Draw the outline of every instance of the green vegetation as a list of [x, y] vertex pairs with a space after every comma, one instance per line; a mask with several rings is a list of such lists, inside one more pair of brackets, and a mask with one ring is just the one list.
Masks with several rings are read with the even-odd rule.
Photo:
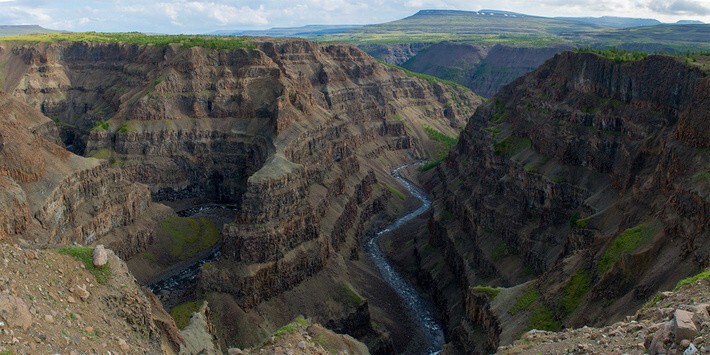
[[174, 307], [170, 310], [170, 314], [174, 320], [179, 329], [184, 329], [189, 323], [192, 313], [198, 312], [204, 301], [202, 300], [195, 300], [193, 301], [186, 302]]
[[362, 304], [364, 300], [359, 294], [348, 285], [344, 285], [343, 288], [344, 293], [353, 304], [358, 305]]
[[678, 282], [679, 283], [675, 286], [674, 290], [678, 290], [681, 286], [692, 284], [698, 281], [710, 278], [710, 269], [707, 270], [699, 274], [682, 280]]
[[160, 233], [162, 237], [166, 239], [163, 244], [168, 250], [171, 256], [181, 260], [186, 260], [191, 258], [200, 252], [207, 250], [216, 244], [219, 240], [220, 232], [214, 224], [208, 218], [193, 218], [173, 216], [167, 219], [161, 223]]
[[589, 47], [575, 49], [578, 53], [593, 53], [612, 60], [617, 63], [621, 63], [631, 61], [635, 61], [640, 60], [649, 55], [646, 52], [628, 51], [621, 49], [614, 48], [604, 49], [597, 49]]
[[105, 148], [92, 153], [90, 156], [97, 159], [101, 159], [108, 160], [111, 156], [111, 152], [109, 149]]
[[433, 140], [441, 144], [441, 146], [438, 150], [434, 159], [420, 166], [419, 170], [423, 172], [431, 169], [437, 166], [445, 159], [449, 152], [458, 142], [458, 138], [449, 136], [431, 127], [424, 125], [424, 129], [428, 136]]
[[543, 305], [538, 304], [532, 311], [528, 323], [527, 329], [534, 329], [552, 331], [556, 331], [560, 330], [561, 326], [560, 322], [557, 320], [549, 309]]
[[231, 50], [241, 48], [255, 48], [248, 38], [242, 37], [228, 37], [206, 36], [184, 35], [148, 35], [136, 32], [124, 33], [108, 33], [85, 32], [81, 33], [56, 33], [23, 35], [7, 36], [0, 38], [0, 40], [6, 41], [35, 43], [44, 42], [57, 42], [61, 41], [78, 42], [124, 43], [128, 44], [145, 45], [163, 46], [171, 44], [178, 44], [188, 48], [195, 47], [200, 47], [221, 50]]
[[93, 261], [93, 252], [94, 248], [83, 246], [69, 246], [58, 249], [59, 254], [61, 254], [70, 256], [82, 262], [87, 270], [95, 277], [97, 283], [102, 284], [107, 283], [111, 276], [111, 269], [109, 263], [101, 267], [94, 266]]
[[528, 310], [533, 303], [539, 300], [540, 294], [536, 287], [530, 286], [516, 301], [509, 311], [510, 315], [515, 315], [522, 311]]
[[585, 228], [589, 225], [590, 219], [591, 218], [587, 217], [585, 218], [581, 218], [576, 221], [575, 222], [575, 227], [580, 228]]
[[663, 296], [659, 293], [661, 292], [657, 292], [654, 296], [645, 303], [643, 307], [644, 309], [648, 309], [654, 306], [663, 299]]
[[387, 190], [391, 192], [393, 195], [397, 197], [401, 200], [405, 200], [406, 198], [406, 196], [400, 191], [388, 184], [383, 184], [386, 186]]
[[505, 156], [511, 157], [530, 147], [532, 143], [530, 139], [526, 137], [520, 137], [513, 135], [511, 135], [498, 142], [494, 143], [493, 149], [496, 154], [507, 155]]
[[129, 128], [127, 123], [124, 122], [119, 128], [118, 131], [120, 133], [127, 133], [129, 132]]
[[620, 259], [623, 254], [633, 252], [651, 239], [657, 230], [653, 227], [645, 224], [640, 224], [632, 228], [627, 229], [615, 238], [604, 253], [599, 263], [598, 268], [600, 273], [606, 272], [608, 270]]
[[474, 292], [483, 293], [487, 295], [491, 300], [495, 298], [500, 292], [500, 288], [496, 288], [485, 286], [473, 286], [469, 289]]
[[109, 128], [109, 122], [104, 120], [100, 120], [99, 122], [98, 120], [92, 128], [91, 131], [96, 131], [100, 130], [107, 131]]
[[295, 332], [299, 328], [307, 327], [310, 323], [302, 316], [298, 316], [294, 321], [282, 327], [276, 331], [273, 335], [275, 337], [279, 337], [287, 334], [291, 334]]
[[590, 276], [586, 271], [580, 270], [572, 276], [563, 288], [564, 292], [561, 302], [564, 310], [567, 315], [573, 312], [577, 309], [581, 300], [590, 290]]

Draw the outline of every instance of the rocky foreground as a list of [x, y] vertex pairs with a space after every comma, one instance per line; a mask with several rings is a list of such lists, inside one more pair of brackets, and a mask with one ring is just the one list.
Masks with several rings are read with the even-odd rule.
[[710, 273], [706, 272], [706, 278], [682, 286], [675, 290], [660, 293], [633, 316], [627, 317], [625, 321], [601, 328], [584, 327], [557, 333], [553, 332], [534, 330], [526, 333], [512, 345], [499, 347], [497, 352], [503, 354], [546, 353], [607, 354], [706, 354], [710, 353], [710, 283]]

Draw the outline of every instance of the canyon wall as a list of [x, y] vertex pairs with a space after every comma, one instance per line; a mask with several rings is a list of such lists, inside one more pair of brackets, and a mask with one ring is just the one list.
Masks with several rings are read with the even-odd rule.
[[710, 266], [709, 232], [710, 201], [708, 173], [710, 169], [708, 111], [709, 79], [700, 69], [671, 57], [651, 56], [640, 61], [619, 63], [593, 54], [568, 52], [557, 55], [533, 72], [509, 84], [471, 118], [459, 142], [445, 162], [430, 175], [428, 185], [436, 196], [435, 210], [417, 250], [421, 283], [430, 289], [439, 306], [448, 311], [447, 323], [454, 347], [471, 351], [493, 351], [499, 342], [474, 342], [486, 333], [485, 339], [499, 339], [500, 346], [518, 338], [525, 329], [606, 324], [631, 313], [659, 290], [669, 289], [680, 279]]
[[[81, 185], [93, 179], [105, 179], [105, 186], [125, 178], [142, 191], [119, 198], [136, 208], [149, 206], [148, 194], [158, 201], [193, 199], [233, 203], [239, 208], [236, 219], [223, 228], [223, 255], [201, 271], [198, 295], [221, 295], [224, 304], [257, 318], [267, 308], [284, 308], [295, 303], [279, 297], [310, 279], [325, 280], [330, 273], [344, 274], [346, 260], [357, 260], [361, 243], [376, 225], [394, 217], [391, 169], [404, 163], [433, 156], [437, 148], [425, 130], [425, 126], [454, 137], [481, 101], [478, 96], [454, 86], [422, 80], [384, 65], [357, 48], [343, 45], [321, 45], [301, 40], [254, 40], [236, 49], [223, 50], [194, 47], [72, 42], [28, 44], [3, 44], [0, 56], [4, 65], [4, 90], [58, 122], [67, 148], [99, 159], [86, 159], [113, 173], [98, 176], [89, 170], [81, 178], [63, 182], [69, 189], [102, 196], [110, 193]], [[373, 334], [368, 318], [367, 303], [347, 302], [335, 312], [316, 309], [312, 315], [319, 322], [339, 328], [351, 321], [368, 329], [352, 329], [353, 335]], [[123, 257], [137, 254], [150, 242], [150, 235], [137, 233], [122, 240]], [[223, 326], [222, 338], [230, 345], [253, 345], [259, 336], [244, 338]], [[338, 295], [350, 289], [343, 275], [323, 289], [322, 295]], [[122, 218], [100, 219], [105, 228], [130, 221], [136, 217], [130, 213]], [[262, 336], [270, 333], [274, 320], [261, 319]], [[150, 221], [160, 221], [160, 213], [141, 214]], [[54, 206], [43, 211], [45, 218], [56, 215]], [[99, 227], [91, 225], [80, 231], [86, 236]], [[279, 317], [289, 320], [297, 315], [289, 313]], [[229, 314], [215, 305], [218, 314]], [[93, 237], [78, 242], [93, 242]]]

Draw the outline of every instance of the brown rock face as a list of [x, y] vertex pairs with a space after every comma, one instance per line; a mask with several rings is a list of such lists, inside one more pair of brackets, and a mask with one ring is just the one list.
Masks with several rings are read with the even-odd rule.
[[[63, 131], [64, 141], [85, 154], [107, 159], [119, 169], [110, 174], [86, 172], [82, 179], [69, 179], [61, 184], [79, 192], [43, 210], [40, 217], [51, 220], [65, 206], [83, 198], [85, 193], [114, 196], [132, 207], [122, 215], [75, 227], [83, 236], [98, 236], [113, 225], [131, 224], [140, 208], [147, 208], [146, 188], [157, 201], [198, 197], [239, 205], [238, 218], [223, 228], [223, 257], [203, 269], [198, 290], [205, 293], [216, 291], [232, 296], [240, 309], [249, 310], [289, 290], [327, 268], [339, 275], [347, 258], [357, 259], [359, 246], [373, 224], [390, 218], [386, 207], [392, 195], [385, 183], [393, 183], [388, 171], [400, 164], [434, 155], [436, 149], [425, 132], [425, 125], [453, 136], [481, 99], [463, 89], [417, 79], [381, 64], [355, 47], [336, 45], [322, 46], [308, 41], [290, 40], [255, 40], [252, 47], [230, 50], [214, 50], [195, 47], [81, 43], [57, 43], [28, 46], [9, 45], [2, 58], [13, 69], [6, 74], [5, 89], [48, 115], [77, 128]], [[102, 242], [124, 255], [134, 255], [152, 239], [150, 234], [135, 230], [129, 237]], [[138, 182], [134, 194], [120, 196], [107, 188], [124, 179]], [[333, 312], [313, 315], [321, 323], [348, 321], [349, 309], [341, 317]], [[106, 190], [96, 191], [82, 183], [101, 179]], [[341, 279], [334, 289], [332, 293], [344, 293]]]
[[[653, 56], [637, 62], [619, 63], [591, 54], [565, 53], [556, 56], [532, 73], [510, 84], [471, 118], [459, 144], [432, 177], [436, 198], [434, 218], [430, 221], [430, 244], [440, 248], [449, 267], [439, 270], [425, 270], [434, 289], [457, 286], [464, 289], [477, 284], [512, 286], [533, 278], [541, 296], [539, 306], [550, 312], [551, 319], [566, 325], [596, 324], [615, 320], [635, 309], [657, 290], [672, 287], [680, 278], [710, 265], [708, 219], [710, 215], [708, 135], [708, 121], [699, 118], [708, 108], [708, 78], [699, 70], [667, 57]], [[509, 343], [525, 328], [526, 311], [501, 325]], [[461, 345], [475, 337], [477, 326], [492, 330], [471, 314], [464, 322], [472, 330], [459, 333]], [[508, 319], [515, 299], [499, 303], [493, 312]], [[460, 296], [444, 296], [440, 304], [456, 304]], [[455, 328], [460, 318], [451, 312], [450, 325]]]
[[47, 127], [54, 124], [39, 112], [0, 92], [0, 125], [3, 139], [0, 149], [0, 184], [3, 188], [0, 194], [0, 211], [0, 238], [18, 236], [41, 243], [64, 244], [75, 242], [88, 244], [111, 233], [119, 233], [118, 229], [134, 224], [139, 216], [154, 207], [150, 200], [150, 195], [146, 186], [128, 181], [124, 173], [99, 160], [78, 157], [55, 143], [56, 131]]

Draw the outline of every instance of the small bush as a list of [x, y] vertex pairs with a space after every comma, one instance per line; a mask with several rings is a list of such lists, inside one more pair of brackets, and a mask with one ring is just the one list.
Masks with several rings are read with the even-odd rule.
[[109, 129], [109, 122], [104, 120], [103, 120], [96, 122], [95, 125], [94, 125], [91, 130], [94, 131], [105, 131]]
[[93, 263], [93, 252], [94, 248], [83, 246], [70, 246], [61, 248], [57, 251], [61, 254], [70, 256], [82, 262], [87, 270], [95, 277], [98, 284], [103, 284], [107, 283], [111, 276], [111, 270], [109, 264], [97, 268]]
[[119, 128], [118, 131], [120, 133], [127, 133], [129, 132], [129, 128], [127, 123], [124, 122]]

